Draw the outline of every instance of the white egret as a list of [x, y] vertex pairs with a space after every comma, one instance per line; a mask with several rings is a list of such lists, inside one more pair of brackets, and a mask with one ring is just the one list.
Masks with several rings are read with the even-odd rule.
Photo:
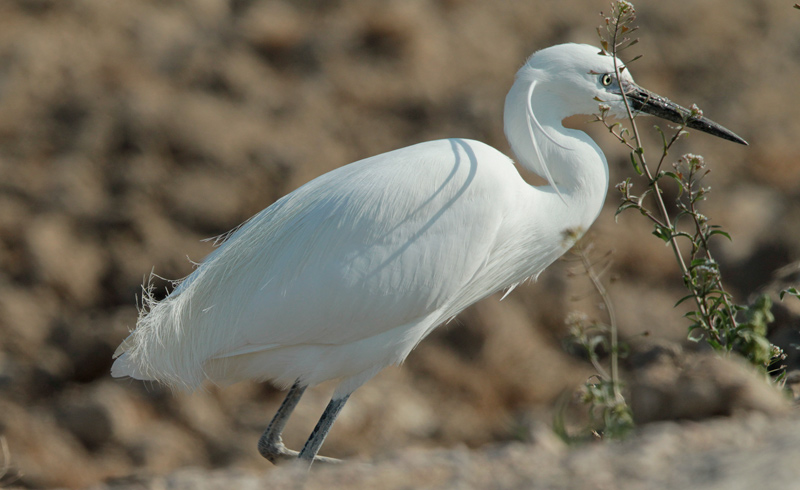
[[[690, 117], [687, 110], [636, 85], [626, 69], [619, 82], [614, 76], [614, 59], [587, 45], [563, 44], [535, 52], [520, 69], [505, 101], [505, 132], [520, 165], [546, 178], [550, 185], [535, 187], [524, 182], [510, 158], [484, 143], [460, 138], [427, 142], [368, 158], [331, 171], [290, 193], [240, 226], [162, 301], [148, 300], [133, 332], [117, 350], [111, 375], [156, 381], [193, 390], [207, 379], [220, 384], [252, 379], [292, 388], [259, 442], [259, 452], [272, 462], [297, 456], [310, 465], [315, 459], [326, 435], [350, 394], [384, 367], [402, 362], [413, 348], [437, 326], [479, 300], [538, 275], [569, 248], [598, 216], [605, 198], [609, 180], [607, 162], [599, 147], [583, 132], [562, 127], [564, 117], [596, 113], [600, 98], [616, 116], [625, 114], [621, 90], [625, 90], [634, 109], [680, 123]], [[306, 388], [332, 378], [340, 381], [326, 410], [300, 454], [283, 446], [280, 432]], [[740, 137], [704, 117], [689, 120], [688, 126], [746, 145]]]

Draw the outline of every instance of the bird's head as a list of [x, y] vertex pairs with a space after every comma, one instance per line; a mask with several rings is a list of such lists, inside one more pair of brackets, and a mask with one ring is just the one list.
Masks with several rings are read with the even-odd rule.
[[620, 70], [620, 81], [616, 77], [614, 57], [603, 54], [598, 47], [582, 44], [562, 44], [540, 50], [533, 54], [517, 74], [517, 82], [533, 86], [534, 90], [528, 90], [535, 99], [527, 102], [534, 107], [541, 107], [545, 113], [549, 108], [554, 116], [562, 118], [577, 114], [596, 114], [600, 103], [607, 105], [611, 115], [624, 118], [627, 114], [622, 95], [624, 90], [632, 111], [654, 115], [675, 123], [686, 122], [687, 126], [738, 143], [747, 144], [743, 139], [720, 125], [673, 102], [666, 98], [653, 93], [637, 85], [623, 63], [617, 59], [617, 65]]

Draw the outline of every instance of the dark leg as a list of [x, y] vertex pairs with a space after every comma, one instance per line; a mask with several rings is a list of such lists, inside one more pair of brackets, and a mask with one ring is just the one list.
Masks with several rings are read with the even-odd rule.
[[292, 459], [297, 456], [297, 453], [286, 448], [283, 443], [281, 435], [291, 414], [305, 391], [306, 387], [301, 386], [296, 382], [291, 388], [271, 422], [258, 441], [258, 449], [260, 454], [274, 464], [282, 460]]
[[[260, 454], [274, 464], [277, 464], [282, 461], [294, 460], [301, 454], [295, 451], [286, 448], [282, 441], [281, 435], [286, 425], [291, 414], [297, 405], [306, 388], [305, 386], [300, 386], [297, 381], [291, 388], [271, 422], [258, 441], [258, 449]], [[313, 460], [328, 463], [332, 463], [339, 462], [339, 460], [318, 456], [312, 456]]]
[[350, 396], [349, 394], [339, 399], [332, 399], [328, 405], [308, 440], [299, 454], [299, 459], [303, 461], [310, 467], [314, 461], [327, 460], [330, 458], [320, 458], [317, 454], [333, 424], [336, 418]]

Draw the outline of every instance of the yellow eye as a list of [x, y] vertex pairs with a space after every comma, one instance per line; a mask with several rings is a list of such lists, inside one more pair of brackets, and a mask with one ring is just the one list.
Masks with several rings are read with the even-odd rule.
[[612, 76], [609, 74], [605, 74], [601, 76], [600, 81], [603, 86], [610, 86], [612, 82]]

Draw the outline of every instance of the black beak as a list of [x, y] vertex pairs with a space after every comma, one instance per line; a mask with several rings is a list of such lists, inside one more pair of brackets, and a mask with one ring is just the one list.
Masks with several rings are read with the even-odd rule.
[[625, 83], [625, 92], [633, 110], [642, 112], [656, 116], [678, 124], [686, 124], [687, 127], [699, 130], [733, 142], [748, 145], [746, 141], [734, 133], [720, 125], [700, 115], [693, 116], [691, 111], [673, 102], [666, 98], [653, 93], [634, 84]]

